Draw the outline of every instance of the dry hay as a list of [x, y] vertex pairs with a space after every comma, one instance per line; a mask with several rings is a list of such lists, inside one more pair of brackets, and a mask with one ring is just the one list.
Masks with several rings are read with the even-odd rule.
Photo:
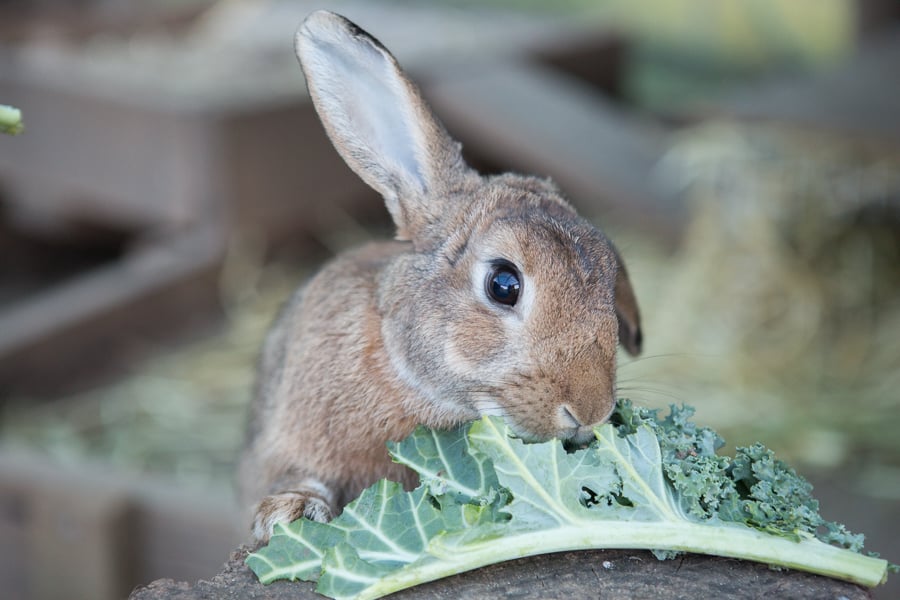
[[[900, 466], [900, 416], [896, 413], [900, 400], [900, 156], [834, 136], [770, 125], [717, 123], [692, 129], [680, 134], [658, 168], [662, 181], [683, 191], [692, 215], [681, 246], [672, 258], [657, 257], [638, 283], [638, 294], [644, 303], [649, 358], [622, 367], [622, 378], [656, 405], [673, 399], [696, 405], [701, 419], [721, 428], [742, 443], [762, 439], [795, 460], [825, 467], [839, 466], [869, 453], [884, 465]], [[673, 398], [663, 398], [640, 388], [653, 382]], [[894, 486], [900, 488], [900, 470], [893, 470]]]

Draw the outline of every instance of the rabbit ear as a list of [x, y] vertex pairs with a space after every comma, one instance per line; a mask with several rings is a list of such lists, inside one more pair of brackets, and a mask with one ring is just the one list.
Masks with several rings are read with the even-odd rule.
[[642, 334], [639, 311], [635, 295], [623, 263], [619, 259], [619, 267], [616, 277], [614, 290], [616, 314], [618, 319], [619, 339], [620, 344], [633, 356], [640, 354], [642, 347]]
[[295, 49], [305, 75], [312, 100], [330, 138], [341, 156], [356, 174], [382, 195], [398, 229], [398, 238], [415, 240], [425, 226], [438, 220], [447, 208], [438, 205], [442, 196], [435, 188], [452, 184], [453, 177], [463, 177], [470, 171], [462, 159], [459, 146], [435, 119], [416, 86], [405, 76], [394, 57], [374, 38], [346, 19], [327, 10], [313, 12], [303, 23], [296, 34]]

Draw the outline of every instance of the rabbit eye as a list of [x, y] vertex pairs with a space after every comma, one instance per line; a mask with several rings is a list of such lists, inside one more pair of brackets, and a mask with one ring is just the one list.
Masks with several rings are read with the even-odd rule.
[[515, 305], [521, 289], [520, 276], [514, 266], [505, 262], [496, 264], [489, 273], [486, 282], [486, 294], [494, 301], [501, 304], [511, 306]]

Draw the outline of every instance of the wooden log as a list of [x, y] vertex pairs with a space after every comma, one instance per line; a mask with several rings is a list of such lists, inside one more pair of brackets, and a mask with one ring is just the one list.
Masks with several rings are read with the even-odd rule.
[[[784, 598], [818, 600], [825, 598], [859, 600], [871, 597], [869, 591], [856, 585], [806, 573], [788, 570], [774, 570], [763, 564], [687, 553], [673, 560], [659, 561], [650, 552], [629, 550], [593, 550], [535, 556], [490, 566], [408, 589], [391, 596], [395, 598], [422, 599], [477, 599], [514, 598], [520, 600], [552, 598], [595, 598], [612, 599], [653, 598], [658, 600], [689, 598], [728, 598], [733, 599]], [[310, 582], [277, 582], [263, 587], [243, 562], [248, 549], [243, 548], [234, 552], [222, 571], [211, 580], [189, 584], [168, 579], [155, 581], [134, 591], [129, 600], [195, 600], [203, 598], [266, 600], [311, 600], [321, 598]]]

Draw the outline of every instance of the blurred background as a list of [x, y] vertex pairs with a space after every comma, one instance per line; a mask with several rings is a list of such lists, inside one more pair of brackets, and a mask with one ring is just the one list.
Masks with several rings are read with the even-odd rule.
[[[696, 421], [720, 430], [732, 447], [762, 441], [814, 482], [824, 516], [868, 534], [867, 548], [900, 563], [900, 55], [900, 5], [894, 0], [491, 0], [377, 1], [239, 0], [0, 0], [0, 102], [22, 108], [26, 130], [18, 137], [0, 136], [0, 586], [6, 598], [118, 598], [158, 577], [192, 580], [211, 577], [246, 534], [231, 488], [259, 346], [278, 306], [327, 256], [367, 239], [392, 235], [382, 201], [346, 168], [331, 148], [312, 110], [292, 49], [293, 31], [307, 12], [325, 6], [349, 17], [384, 42], [418, 82], [472, 163], [485, 172], [515, 170], [552, 176], [581, 211], [610, 235], [626, 260], [644, 314], [645, 353], [636, 360], [621, 357], [619, 395], [656, 408], [684, 402], [697, 407]], [[897, 577], [874, 597], [900, 597]]]

